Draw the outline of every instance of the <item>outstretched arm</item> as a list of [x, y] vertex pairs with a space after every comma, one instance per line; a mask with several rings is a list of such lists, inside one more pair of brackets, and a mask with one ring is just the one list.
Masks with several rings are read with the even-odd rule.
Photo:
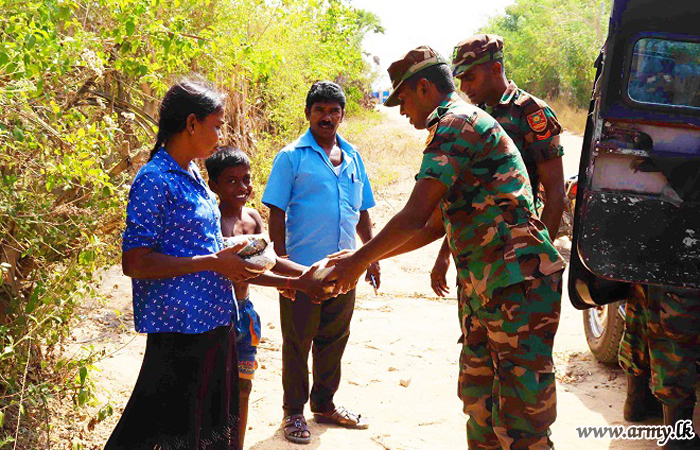
[[241, 244], [209, 255], [186, 257], [176, 257], [157, 252], [150, 248], [134, 248], [122, 253], [122, 263], [123, 273], [131, 278], [146, 279], [167, 278], [180, 276], [202, 271], [215, 271], [220, 273], [235, 282], [243, 281], [256, 276], [260, 273], [262, 267], [249, 263], [241, 259], [236, 253], [245, 245]]
[[298, 290], [304, 292], [316, 301], [320, 301], [325, 300], [331, 297], [331, 285], [321, 280], [318, 280], [313, 277], [316, 267], [312, 267], [299, 276], [293, 277], [287, 277], [266, 273], [262, 274], [255, 278], [248, 280], [250, 284], [273, 287], [284, 290]]
[[445, 234], [442, 219], [442, 213], [439, 207], [436, 207], [425, 226], [418, 231], [413, 237], [398, 247], [384, 255], [381, 259], [386, 259], [415, 250], [433, 242], [441, 237]]
[[337, 275], [336, 292], [346, 292], [353, 288], [357, 280], [370, 263], [381, 259], [417, 235], [425, 226], [448, 188], [438, 180], [427, 178], [421, 178], [416, 183], [409, 199], [404, 208], [391, 219], [378, 235], [368, 242], [355, 253], [338, 258], [335, 266], [328, 279], [332, 279]]

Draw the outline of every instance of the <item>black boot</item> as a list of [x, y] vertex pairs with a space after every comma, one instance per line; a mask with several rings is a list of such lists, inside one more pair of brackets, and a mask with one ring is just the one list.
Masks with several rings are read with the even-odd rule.
[[[674, 406], [663, 404], [664, 425], [668, 425], [674, 427], [674, 431], [677, 430], [676, 423], [682, 420], [689, 420], [691, 424], [689, 429], [692, 430], [692, 422], [695, 403], [694, 399], [690, 401]], [[663, 447], [664, 450], [696, 450], [700, 448], [700, 437], [696, 434], [693, 439], [669, 439]]]
[[649, 385], [649, 378], [644, 376], [636, 376], [628, 373], [627, 378], [627, 396], [624, 404], [623, 415], [625, 420], [629, 422], [638, 422], [650, 418], [659, 418], [663, 417], [663, 412], [661, 403], [653, 394]]

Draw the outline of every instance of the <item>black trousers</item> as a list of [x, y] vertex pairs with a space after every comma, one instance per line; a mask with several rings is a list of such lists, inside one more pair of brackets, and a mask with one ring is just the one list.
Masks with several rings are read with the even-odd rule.
[[313, 348], [313, 385], [310, 395], [312, 412], [329, 412], [335, 409], [333, 397], [339, 386], [341, 375], [341, 360], [349, 337], [351, 320], [355, 302], [355, 289], [347, 293], [330, 299], [320, 304], [313, 304], [305, 293], [297, 292], [295, 302], [280, 296], [280, 310], [283, 341], [282, 351], [283, 365], [282, 375], [284, 395], [283, 406], [285, 415], [302, 414], [309, 397], [309, 381], [308, 358], [310, 349]]
[[238, 450], [239, 393], [238, 388], [238, 372], [235, 341], [235, 326], [222, 326], [201, 334], [163, 333], [148, 334], [144, 358], [137, 382], [120, 420], [105, 447], [106, 450], [176, 450]]

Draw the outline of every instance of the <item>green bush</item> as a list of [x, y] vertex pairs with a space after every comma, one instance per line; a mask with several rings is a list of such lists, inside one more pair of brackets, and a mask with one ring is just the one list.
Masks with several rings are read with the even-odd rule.
[[173, 81], [195, 73], [205, 77], [227, 95], [228, 141], [244, 148], [265, 171], [275, 145], [302, 130], [304, 97], [310, 83], [320, 79], [336, 80], [346, 87], [352, 110], [363, 97], [370, 81], [359, 43], [367, 32], [382, 32], [376, 17], [341, 0], [101, 0], [90, 2], [71, 0], [0, 0], [0, 154], [0, 426], [12, 431], [4, 442], [38, 436], [41, 430], [23, 427], [28, 435], [13, 436], [23, 409], [41, 405], [47, 396], [70, 396], [78, 407], [89, 402], [91, 394], [89, 370], [95, 356], [63, 359], [59, 348], [76, 318], [76, 310], [83, 298], [94, 295], [93, 286], [98, 269], [114, 263], [118, 254], [128, 184], [153, 144], [158, 100]]
[[524, 89], [541, 98], [559, 98], [574, 106], [587, 110], [595, 72], [593, 64], [605, 40], [611, 5], [611, 0], [516, 0], [514, 4], [506, 8], [505, 14], [490, 19], [488, 25], [482, 28], [479, 32], [500, 34], [504, 38], [505, 66], [508, 76]]

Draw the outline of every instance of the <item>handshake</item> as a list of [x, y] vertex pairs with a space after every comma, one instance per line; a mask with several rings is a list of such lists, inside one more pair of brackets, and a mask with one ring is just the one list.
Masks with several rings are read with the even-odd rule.
[[306, 293], [314, 303], [320, 303], [330, 298], [354, 289], [362, 273], [366, 270], [365, 280], [373, 286], [376, 294], [381, 282], [379, 262], [368, 264], [355, 261], [353, 257], [354, 251], [344, 250], [331, 255], [313, 264], [308, 268], [277, 256], [268, 238], [262, 235], [243, 235], [225, 239], [226, 246], [235, 249], [239, 257], [249, 264], [248, 271], [253, 272], [257, 275], [269, 270], [281, 275], [286, 275], [288, 278], [261, 275], [252, 283], [271, 286], [276, 286], [282, 295], [294, 301], [297, 289]]
[[[327, 257], [311, 265], [298, 279], [306, 281], [308, 287], [301, 290], [311, 297], [313, 303], [320, 303], [330, 298], [347, 292], [354, 289], [365, 267], [361, 267], [359, 275], [354, 275], [354, 271], [349, 274], [346, 270], [350, 262], [350, 257], [355, 253], [350, 250], [343, 250]], [[365, 279], [374, 289], [376, 296], [381, 280], [381, 273], [379, 263], [375, 262], [366, 267], [366, 274]], [[281, 294], [293, 300], [296, 293], [280, 289]]]

